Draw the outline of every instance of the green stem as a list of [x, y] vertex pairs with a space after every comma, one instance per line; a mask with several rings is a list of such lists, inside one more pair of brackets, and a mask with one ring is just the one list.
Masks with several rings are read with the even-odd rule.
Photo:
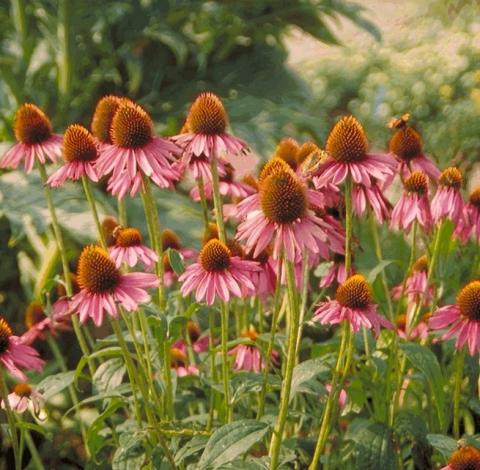
[[297, 353], [297, 359], [299, 351], [302, 337], [303, 324], [306, 312], [306, 308], [308, 296], [309, 274], [308, 254], [306, 250], [303, 257], [303, 281], [301, 295], [302, 303], [301, 301], [299, 320], [299, 332], [297, 338], [297, 343], [296, 347]]
[[350, 176], [348, 176], [345, 183], [345, 208], [346, 212], [345, 225], [345, 266], [347, 277], [351, 275], [352, 267], [352, 250], [351, 250], [353, 214], [352, 209], [352, 181]]
[[[58, 220], [50, 189], [46, 183], [47, 181], [47, 174], [45, 168], [42, 164], [38, 164], [38, 167], [45, 194], [46, 199], [51, 218], [51, 222], [61, 259], [64, 277], [65, 287], [66, 293], [68, 297], [72, 296], [73, 292], [70, 274], [68, 259], [63, 237]], [[77, 315], [72, 315], [72, 324], [82, 353], [86, 358], [91, 377], [93, 377], [95, 370], [95, 365], [89, 356], [90, 352], [80, 325], [79, 320]]]
[[456, 359], [454, 375], [455, 380], [454, 383], [453, 406], [453, 436], [457, 441], [460, 437], [460, 408], [461, 388], [463, 379], [463, 375], [465, 355], [465, 348], [463, 348], [458, 354]]
[[70, 94], [71, 87], [72, 67], [72, 57], [71, 24], [71, 14], [70, 10], [71, 2], [70, 0], [59, 0], [58, 9], [58, 15], [57, 32], [60, 49], [58, 68], [58, 88], [61, 96], [66, 97]]
[[22, 47], [23, 54], [23, 58], [26, 67], [28, 60], [28, 39], [27, 24], [25, 8], [25, 4], [24, 0], [12, 0], [12, 13], [15, 29], [20, 39], [20, 43]]
[[204, 182], [202, 176], [197, 177], [197, 183], [199, 191], [201, 207], [202, 207], [202, 215], [204, 224], [204, 228], [206, 233], [208, 232], [209, 220], [209, 212], [208, 205], [206, 199], [205, 193]]
[[224, 222], [223, 217], [223, 208], [221, 196], [219, 190], [219, 181], [217, 161], [216, 158], [212, 158], [211, 164], [212, 180], [212, 188], [213, 196], [215, 211], [216, 222], [218, 229], [219, 234], [219, 238], [221, 242], [226, 243], [226, 234]]
[[5, 380], [3, 366], [0, 366], [0, 395], [5, 405], [5, 410], [11, 438], [12, 447], [14, 455], [15, 465], [16, 470], [21, 470], [21, 456], [19, 450], [19, 446], [17, 430], [16, 425], [16, 418], [10, 405], [8, 398], [8, 391]]
[[[383, 254], [379, 236], [378, 229], [374, 216], [372, 212], [370, 212], [370, 218], [372, 234], [372, 238], [373, 238], [376, 256], [379, 263], [383, 263]], [[393, 321], [394, 315], [390, 292], [388, 285], [387, 277], [384, 269], [383, 268], [380, 274], [385, 297], [387, 302], [387, 307], [388, 317], [390, 321]]]
[[86, 197], [93, 215], [94, 220], [97, 230], [98, 235], [101, 245], [104, 250], [108, 251], [108, 250], [104, 234], [98, 213], [94, 196], [91, 187], [90, 181], [86, 176], [82, 176], [82, 183]]
[[127, 226], [127, 212], [126, 203], [124, 199], [117, 199], [118, 219], [119, 224], [123, 226]]
[[297, 299], [293, 264], [290, 261], [284, 260], [287, 278], [287, 289], [289, 302], [290, 320], [290, 328], [288, 337], [287, 360], [284, 379], [282, 383], [279, 412], [276, 424], [272, 436], [270, 445], [269, 454], [271, 460], [270, 469], [273, 470], [278, 466], [280, 450], [288, 412], [293, 371], [296, 362], [297, 344], [297, 339], [299, 331], [299, 311]]
[[156, 265], [156, 272], [159, 278], [158, 297], [158, 303], [162, 311], [165, 307], [164, 271], [163, 256], [163, 251], [161, 231], [160, 222], [157, 210], [153, 196], [149, 177], [143, 176], [143, 189], [141, 194], [146, 218], [151, 238], [151, 243], [154, 250], [157, 254], [158, 258]]
[[45, 468], [42, 462], [41, 458], [34, 442], [28, 429], [24, 429], [24, 436], [26, 444], [30, 452], [32, 461], [34, 466], [37, 470], [45, 470]]
[[224, 408], [225, 421], [227, 424], [231, 422], [232, 416], [232, 412], [230, 400], [229, 368], [227, 344], [228, 340], [228, 322], [229, 318], [228, 311], [228, 303], [221, 301], [221, 341], [222, 363], [222, 372], [224, 395]]
[[[215, 338], [214, 334], [215, 318], [215, 313], [213, 310], [209, 310], [208, 314], [209, 316], [209, 346], [210, 368], [210, 373], [212, 382], [216, 384], [217, 378], [215, 360], [215, 355], [214, 351], [215, 347]], [[210, 431], [213, 424], [215, 408], [216, 396], [217, 396], [215, 388], [212, 385], [211, 390], [209, 408], [209, 415], [207, 425], [207, 431]]]

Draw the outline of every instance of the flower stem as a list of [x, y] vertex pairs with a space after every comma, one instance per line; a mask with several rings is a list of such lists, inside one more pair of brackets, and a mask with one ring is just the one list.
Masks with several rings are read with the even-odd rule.
[[59, 0], [58, 9], [58, 14], [57, 33], [60, 46], [60, 51], [58, 63], [58, 87], [60, 94], [64, 98], [70, 94], [72, 71], [72, 52], [71, 29], [71, 23], [70, 0]]
[[42, 462], [42, 461], [35, 444], [28, 429], [24, 429], [24, 438], [31, 455], [31, 457], [34, 467], [38, 470], [45, 470], [45, 468]]
[[[46, 183], [47, 181], [47, 174], [45, 168], [42, 164], [38, 164], [38, 167], [45, 194], [46, 199], [51, 218], [51, 222], [61, 259], [64, 277], [66, 294], [70, 298], [73, 293], [69, 266], [66, 249], [57, 216], [50, 189]], [[93, 377], [95, 371], [95, 367], [94, 363], [89, 356], [90, 352], [84, 335], [79, 323], [79, 319], [76, 315], [72, 315], [72, 324], [81, 350], [86, 359], [91, 377]]]
[[209, 218], [209, 212], [208, 205], [206, 200], [204, 182], [202, 176], [197, 177], [197, 183], [199, 191], [200, 201], [202, 209], [202, 214], [204, 225], [205, 231], [207, 232], [208, 230]]
[[12, 447], [14, 455], [15, 465], [16, 470], [21, 470], [21, 456], [19, 450], [18, 436], [17, 432], [16, 423], [16, 418], [11, 408], [10, 403], [8, 399], [8, 391], [5, 380], [4, 374], [4, 370], [2, 366], [0, 366], [0, 395], [5, 405], [5, 410], [11, 439]]
[[219, 236], [221, 242], [226, 243], [226, 234], [225, 227], [223, 219], [223, 208], [221, 196], [219, 190], [219, 179], [218, 172], [217, 159], [213, 157], [211, 162], [212, 182], [212, 188], [213, 196], [215, 211], [216, 223], [218, 228]]
[[222, 362], [222, 372], [223, 380], [225, 415], [225, 421], [227, 424], [231, 422], [232, 412], [230, 401], [229, 367], [227, 346], [228, 338], [228, 303], [221, 301], [221, 340]]
[[97, 229], [98, 235], [101, 245], [104, 250], [108, 251], [107, 245], [101, 223], [99, 217], [94, 196], [92, 191], [90, 182], [88, 178], [82, 175], [82, 183], [87, 200], [91, 209], [95, 224]]
[[159, 278], [158, 297], [158, 303], [162, 311], [165, 307], [166, 299], [165, 300], [164, 277], [163, 250], [160, 223], [158, 213], [152, 193], [150, 179], [144, 175], [143, 180], [143, 187], [141, 195], [147, 222], [151, 239], [151, 243], [155, 252], [157, 253], [158, 259], [156, 266], [156, 273]]
[[[213, 310], [209, 310], [208, 314], [209, 316], [209, 346], [210, 368], [211, 379], [214, 384], [217, 380], [217, 374], [215, 362], [215, 353], [214, 355], [215, 343], [214, 329], [215, 323], [215, 313]], [[215, 408], [215, 403], [217, 394], [215, 389], [212, 385], [211, 389], [209, 409], [209, 415], [207, 425], [207, 431], [211, 431], [210, 430], [213, 424]]]
[[463, 379], [463, 375], [465, 355], [465, 348], [463, 348], [458, 354], [455, 362], [454, 379], [453, 410], [453, 437], [458, 440], [460, 437], [460, 409], [461, 387]]
[[280, 448], [283, 437], [288, 412], [293, 371], [296, 362], [297, 340], [299, 329], [299, 311], [296, 290], [293, 264], [290, 261], [284, 260], [287, 278], [287, 288], [289, 304], [290, 322], [290, 328], [288, 337], [287, 360], [285, 371], [285, 375], [282, 384], [279, 413], [275, 427], [272, 436], [270, 445], [269, 454], [271, 460], [270, 469], [273, 470], [277, 468], [279, 460]]
[[345, 268], [347, 277], [351, 275], [352, 267], [352, 251], [351, 247], [353, 214], [352, 207], [352, 181], [350, 176], [348, 176], [345, 183], [345, 229], [346, 234], [345, 237]]
[[124, 199], [119, 198], [117, 201], [118, 220], [119, 224], [123, 226], [127, 226], [127, 211], [126, 204]]
[[[375, 253], [378, 261], [381, 263], [383, 262], [383, 254], [382, 250], [378, 231], [378, 227], [376, 223], [372, 212], [370, 210], [370, 220], [372, 233], [372, 237], [374, 242]], [[387, 304], [388, 320], [392, 321], [394, 315], [390, 292], [388, 285], [387, 277], [384, 269], [383, 268], [380, 274], [386, 300]]]

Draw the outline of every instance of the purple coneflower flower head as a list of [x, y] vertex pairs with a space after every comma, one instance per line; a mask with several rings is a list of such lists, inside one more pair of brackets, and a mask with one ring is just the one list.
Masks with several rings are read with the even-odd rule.
[[138, 229], [131, 227], [124, 227], [118, 226], [114, 231], [113, 235], [115, 241], [114, 245], [109, 247], [109, 253], [111, 257], [115, 262], [117, 269], [121, 267], [122, 263], [126, 263], [130, 267], [135, 266], [139, 261], [143, 263], [146, 268], [150, 268], [158, 261], [158, 255], [150, 248], [143, 244], [143, 237], [141, 233]]
[[395, 206], [392, 212], [390, 228], [396, 227], [409, 233], [415, 219], [422, 228], [427, 232], [431, 230], [433, 222], [428, 197], [428, 180], [425, 174], [419, 171], [414, 171], [404, 182], [404, 192]]
[[336, 231], [322, 219], [316, 216], [312, 208], [321, 204], [323, 200], [316, 191], [308, 189], [303, 181], [280, 159], [274, 159], [267, 175], [261, 174], [259, 180], [259, 191], [257, 200], [247, 201], [253, 206], [258, 204], [257, 208], [246, 215], [238, 227], [237, 239], [245, 241], [247, 249], [253, 252], [254, 257], [258, 256], [268, 245], [273, 244], [273, 259], [278, 259], [282, 250], [289, 261], [294, 262], [300, 260], [305, 250], [309, 253], [319, 253], [324, 259], [328, 258], [330, 249], [337, 252], [343, 252], [344, 239], [343, 234]]
[[329, 287], [335, 282], [338, 284], [343, 284], [347, 278], [347, 274], [345, 266], [345, 259], [344, 255], [338, 254], [334, 254], [333, 261], [330, 267], [326, 273], [321, 279], [319, 285], [320, 288], [324, 288]]
[[178, 280], [182, 283], [181, 292], [186, 297], [190, 292], [195, 291], [195, 296], [197, 301], [205, 300], [207, 304], [212, 305], [217, 297], [227, 302], [231, 297], [244, 297], [254, 294], [256, 289], [252, 281], [254, 273], [260, 269], [257, 262], [242, 259], [237, 256], [233, 256], [230, 248], [218, 239], [211, 239], [204, 246], [200, 252], [197, 262], [189, 266]]
[[329, 157], [325, 163], [321, 164], [316, 173], [318, 177], [318, 184], [325, 184], [330, 183], [337, 185], [343, 182], [349, 175], [355, 183], [371, 186], [372, 178], [381, 183], [393, 175], [396, 164], [394, 159], [386, 155], [368, 153], [368, 139], [361, 124], [352, 116], [345, 116], [335, 124], [327, 139], [326, 150]]
[[451, 220], [457, 227], [464, 215], [464, 206], [465, 204], [460, 191], [463, 183], [463, 178], [459, 169], [455, 167], [449, 167], [440, 174], [439, 181], [439, 185], [431, 204], [432, 214], [434, 222], [436, 223], [445, 218]]
[[23, 160], [25, 173], [29, 173], [32, 169], [36, 160], [43, 165], [49, 161], [55, 163], [57, 158], [61, 152], [62, 137], [52, 133], [52, 128], [50, 120], [42, 110], [35, 105], [30, 103], [25, 103], [17, 110], [14, 123], [14, 131], [17, 142], [0, 160], [0, 168], [17, 168]]
[[[10, 408], [16, 413], [20, 414], [26, 411], [31, 406], [35, 415], [39, 414], [41, 406], [44, 400], [42, 395], [36, 391], [27, 383], [19, 383], [14, 386], [12, 391], [7, 398]], [[1, 402], [1, 408], [4, 409], [7, 407], [3, 399]]]
[[118, 303], [128, 312], [137, 310], [138, 304], [148, 302], [151, 298], [145, 289], [159, 286], [159, 280], [155, 274], [139, 272], [120, 273], [114, 261], [105, 250], [97, 246], [91, 245], [84, 248], [79, 258], [77, 275], [80, 291], [72, 297], [69, 306], [72, 312], [78, 312], [82, 323], [86, 322], [91, 317], [95, 325], [100, 326], [103, 322], [105, 312], [114, 318], [118, 317]]
[[372, 182], [371, 186], [360, 185], [356, 184], [353, 186], [352, 199], [352, 205], [354, 213], [358, 216], [363, 216], [368, 206], [372, 209], [377, 221], [381, 224], [390, 217], [391, 209], [391, 204], [385, 197], [379, 186], [374, 182]]
[[39, 353], [32, 347], [23, 343], [22, 339], [14, 335], [10, 326], [5, 319], [0, 317], [0, 364], [17, 379], [24, 382], [28, 379], [25, 374], [19, 369], [42, 371], [45, 362], [39, 357]]
[[451, 305], [447, 305], [438, 309], [432, 316], [429, 321], [430, 328], [436, 330], [445, 328], [451, 325], [451, 329], [440, 338], [444, 341], [455, 335], [457, 336], [455, 347], [460, 350], [467, 343], [469, 353], [473, 356], [476, 352], [480, 351], [480, 281], [472, 281], [461, 290], [457, 297], [456, 304]]
[[377, 305], [373, 303], [373, 298], [370, 286], [364, 276], [360, 274], [356, 274], [351, 276], [342, 284], [337, 288], [335, 300], [331, 300], [321, 303], [315, 313], [313, 319], [323, 324], [338, 324], [345, 320], [349, 323], [351, 328], [354, 333], [358, 332], [362, 326], [368, 329], [373, 329], [377, 336], [382, 326], [393, 330], [393, 325], [383, 317], [377, 313]]
[[172, 138], [184, 151], [182, 161], [184, 165], [188, 167], [192, 157], [205, 156], [210, 163], [213, 158], [228, 160], [228, 155], [235, 155], [247, 152], [247, 144], [242, 140], [235, 137], [227, 132], [228, 120], [227, 114], [220, 98], [211, 92], [206, 92], [199, 95], [191, 105], [182, 133]]
[[176, 347], [172, 347], [170, 350], [171, 366], [175, 371], [178, 377], [194, 376], [199, 375], [199, 371], [198, 367], [194, 364], [187, 364], [187, 356], [185, 351]]
[[480, 470], [480, 450], [472, 446], [467, 445], [459, 448], [454, 451], [449, 458], [447, 466], [441, 468], [440, 470]]
[[91, 181], [98, 182], [98, 176], [95, 167], [95, 161], [98, 157], [98, 145], [93, 137], [87, 129], [78, 124], [73, 124], [67, 128], [63, 137], [62, 156], [64, 161], [64, 165], [53, 173], [48, 179], [47, 184], [52, 187], [58, 187], [63, 185], [66, 180], [78, 181], [82, 176], [87, 176]]
[[466, 242], [471, 235], [473, 235], [475, 240], [480, 244], [480, 186], [471, 192], [468, 203], [465, 205], [464, 212], [464, 217], [460, 219], [459, 223], [455, 229], [455, 233], [462, 241]]
[[179, 149], [172, 141], [154, 136], [153, 121], [143, 108], [128, 100], [123, 99], [112, 119], [110, 133], [112, 144], [103, 144], [101, 151], [101, 155], [96, 161], [96, 167], [99, 177], [111, 174], [107, 188], [113, 195], [122, 198], [128, 193], [132, 196], [136, 195], [141, 188], [143, 175], [149, 177], [153, 183], [162, 188], [172, 187], [174, 182], [180, 178], [179, 171], [172, 166], [176, 159], [175, 155], [179, 153]]
[[398, 171], [404, 179], [413, 171], [420, 171], [426, 174], [430, 178], [436, 182], [439, 177], [441, 172], [435, 165], [423, 152], [423, 145], [421, 135], [413, 128], [409, 126], [407, 122], [410, 115], [407, 113], [399, 119], [394, 119], [390, 122], [389, 127], [396, 130], [389, 141], [389, 150], [396, 158], [398, 162]]

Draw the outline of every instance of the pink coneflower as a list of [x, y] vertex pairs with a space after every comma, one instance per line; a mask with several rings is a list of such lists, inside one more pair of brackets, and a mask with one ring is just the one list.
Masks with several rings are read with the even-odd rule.
[[73, 124], [67, 128], [64, 135], [63, 142], [62, 154], [65, 164], [51, 175], [46, 183], [52, 187], [58, 187], [63, 185], [67, 179], [74, 181], [78, 180], [83, 176], [87, 176], [91, 181], [98, 182], [98, 177], [94, 166], [95, 161], [98, 157], [98, 148], [94, 138], [84, 126]]
[[128, 191], [132, 197], [137, 194], [141, 187], [142, 181], [142, 175], [149, 177], [156, 185], [163, 188], [172, 187], [173, 182], [179, 180], [180, 174], [172, 165], [179, 150], [177, 146], [171, 141], [154, 136], [153, 131], [153, 123], [149, 115], [139, 106], [127, 100], [123, 100], [113, 116], [110, 133], [112, 144], [104, 144], [100, 156], [96, 161], [96, 168], [99, 176], [111, 175], [106, 188], [121, 199]]
[[[212, 182], [211, 163], [209, 158], [203, 154], [199, 156], [193, 155], [191, 156], [186, 167], [187, 170], [196, 181], [200, 177], [205, 184]], [[225, 166], [226, 162], [219, 160], [217, 162], [217, 170], [220, 178], [225, 175]], [[185, 167], [185, 163], [181, 160], [177, 161], [177, 165], [182, 172]]]
[[352, 197], [352, 205], [354, 213], [358, 216], [362, 216], [365, 212], [368, 206], [372, 209], [378, 222], [381, 224], [389, 218], [391, 210], [391, 204], [385, 197], [379, 186], [374, 182], [372, 182], [371, 186], [360, 185], [356, 184], [353, 186]]
[[[44, 400], [42, 395], [36, 391], [27, 383], [18, 383], [13, 388], [12, 392], [7, 397], [10, 409], [20, 414], [26, 411], [30, 404], [32, 406], [34, 414], [37, 415], [40, 413], [40, 408]], [[7, 407], [3, 399], [1, 402], [1, 408], [4, 409]]]
[[156, 275], [147, 273], [135, 272], [122, 274], [117, 268], [115, 263], [109, 256], [107, 252], [98, 246], [91, 245], [84, 248], [79, 259], [77, 276], [79, 285], [81, 289], [79, 293], [75, 294], [70, 301], [71, 312], [78, 312], [83, 324], [90, 316], [97, 327], [103, 323], [104, 311], [114, 318], [118, 317], [117, 301], [127, 311], [134, 311], [138, 308], [138, 304], [147, 302], [151, 299], [145, 289], [158, 286], [159, 281]]
[[228, 160], [228, 155], [234, 155], [246, 152], [247, 148], [247, 144], [242, 140], [237, 138], [226, 132], [228, 122], [228, 118], [222, 102], [219, 97], [212, 93], [206, 92], [199, 95], [192, 104], [187, 116], [187, 120], [182, 133], [172, 138], [184, 151], [182, 160], [184, 165], [188, 166], [192, 157], [204, 156], [210, 161], [214, 158]]
[[353, 332], [356, 333], [363, 326], [368, 329], [373, 329], [377, 336], [382, 326], [393, 330], [393, 325], [383, 317], [377, 313], [377, 305], [373, 303], [373, 299], [370, 286], [364, 276], [359, 274], [352, 275], [342, 284], [337, 288], [335, 300], [331, 300], [320, 304], [314, 315], [313, 319], [323, 324], [338, 324], [345, 320], [349, 323]]
[[52, 127], [49, 119], [43, 111], [33, 104], [25, 103], [17, 110], [14, 123], [14, 131], [17, 142], [0, 160], [0, 168], [12, 168], [16, 169], [23, 159], [25, 172], [28, 173], [32, 170], [36, 158], [41, 164], [45, 164], [48, 160], [55, 162], [61, 151], [62, 137], [52, 133]]
[[142, 262], [147, 268], [150, 268], [157, 262], [158, 258], [157, 254], [150, 248], [143, 244], [143, 237], [141, 233], [138, 229], [131, 227], [124, 227], [118, 226], [114, 231], [113, 237], [114, 235], [115, 244], [109, 247], [109, 253], [118, 268], [124, 263], [131, 267], [135, 266], [138, 262]]
[[337, 233], [323, 220], [315, 215], [311, 207], [317, 206], [323, 201], [314, 190], [308, 190], [300, 178], [289, 168], [283, 168], [281, 167], [273, 169], [270, 175], [260, 181], [260, 189], [258, 195], [259, 208], [248, 213], [237, 229], [237, 238], [245, 241], [247, 249], [253, 251], [253, 257], [257, 256], [272, 242], [274, 259], [278, 259], [284, 248], [287, 259], [293, 262], [299, 260], [305, 251], [319, 254], [324, 258], [328, 258], [330, 249], [336, 252], [342, 252], [344, 243], [342, 233]]
[[320, 149], [314, 142], [308, 141], [300, 145], [294, 138], [286, 138], [281, 140], [276, 149], [272, 158], [278, 158], [284, 161], [295, 172], [300, 176], [307, 176], [312, 170], [312, 166], [317, 167], [319, 164], [324, 162], [327, 156], [325, 152]]
[[422, 343], [428, 338], [429, 334], [428, 320], [430, 319], [432, 313], [428, 313], [423, 316], [421, 320], [412, 330], [410, 334], [407, 333], [407, 328], [408, 314], [400, 314], [397, 318], [395, 322], [397, 335], [401, 338], [405, 340], [419, 338]]
[[413, 265], [411, 272], [405, 283], [405, 287], [401, 284], [393, 288], [392, 289], [392, 296], [395, 300], [399, 300], [403, 294], [407, 295], [409, 305], [414, 305], [418, 300], [423, 299], [424, 304], [427, 305], [432, 299], [434, 292], [433, 286], [429, 286], [427, 281], [428, 277], [428, 258], [424, 255], [417, 259]]
[[433, 329], [442, 329], [452, 324], [452, 328], [442, 336], [442, 340], [448, 339], [454, 335], [458, 335], [455, 346], [459, 350], [467, 343], [469, 352], [472, 357], [476, 352], [480, 351], [480, 281], [472, 281], [463, 288], [458, 295], [456, 304], [452, 305], [447, 305], [438, 309], [429, 320], [429, 326]]
[[200, 252], [197, 262], [189, 266], [179, 279], [183, 284], [180, 290], [185, 297], [194, 290], [197, 302], [205, 299], [206, 304], [212, 305], [217, 297], [225, 301], [229, 300], [231, 296], [240, 297], [251, 295], [255, 292], [255, 286], [252, 281], [253, 273], [259, 270], [258, 263], [242, 259], [237, 256], [232, 256], [231, 250], [219, 240], [213, 239], [206, 243]]
[[430, 159], [424, 155], [422, 148], [422, 139], [419, 133], [407, 124], [409, 114], [407, 113], [399, 119], [393, 119], [389, 125], [390, 128], [396, 129], [389, 142], [389, 150], [396, 158], [399, 163], [398, 172], [405, 178], [413, 171], [420, 171], [429, 176], [432, 180], [436, 181], [440, 175], [440, 171]]
[[466, 445], [459, 448], [454, 451], [449, 458], [448, 465], [441, 468], [440, 470], [480, 470], [480, 451], [475, 447]]
[[426, 175], [419, 171], [414, 171], [404, 182], [404, 191], [400, 199], [394, 207], [391, 218], [390, 228], [397, 226], [399, 230], [402, 229], [408, 234], [415, 219], [423, 227], [426, 232], [430, 231], [433, 223], [430, 208], [430, 204], [428, 198], [428, 181]]
[[44, 361], [40, 358], [38, 353], [35, 349], [28, 345], [24, 344], [20, 337], [13, 335], [12, 329], [5, 319], [0, 317], [0, 362], [13, 376], [22, 381], [26, 381], [27, 377], [18, 367], [29, 370], [32, 369], [38, 371], [43, 370]]
[[[169, 249], [177, 251], [181, 256], [185, 260], [191, 259], [197, 256], [197, 251], [192, 249], [188, 248], [182, 246], [179, 238], [175, 232], [169, 229], [162, 230], [162, 246], [164, 253]], [[165, 254], [163, 259], [164, 267], [164, 283], [166, 287], [170, 287], [177, 278], [177, 276], [170, 264], [169, 258], [167, 254]]]
[[249, 258], [259, 263], [260, 270], [256, 273], [257, 276], [254, 282], [256, 288], [256, 292], [259, 297], [264, 300], [275, 291], [277, 279], [277, 262], [272, 257], [269, 248], [260, 253], [257, 257], [253, 258], [249, 255]]
[[[224, 169], [224, 175], [220, 177], [219, 184], [219, 191], [222, 196], [232, 198], [243, 199], [248, 196], [255, 193], [255, 189], [249, 184], [242, 181], [236, 181], [234, 178], [234, 168], [229, 164], [225, 162]], [[212, 182], [208, 181], [204, 187], [206, 199], [212, 199], [213, 189]], [[190, 197], [196, 201], [200, 201], [199, 187], [194, 187], [190, 192]]]
[[172, 347], [170, 351], [171, 362], [171, 366], [176, 372], [178, 377], [183, 377], [191, 375], [199, 375], [199, 370], [197, 366], [193, 364], [187, 364], [187, 356], [185, 352], [178, 348]]
[[321, 288], [325, 288], [331, 286], [335, 282], [339, 284], [343, 284], [347, 279], [347, 275], [345, 267], [345, 259], [344, 255], [338, 254], [334, 254], [333, 261], [330, 267], [326, 273], [321, 279], [319, 286]]
[[47, 334], [56, 335], [58, 331], [70, 331], [70, 325], [66, 318], [61, 318], [57, 316], [53, 315], [50, 317], [45, 314], [44, 309], [41, 303], [37, 301], [29, 303], [25, 313], [25, 324], [28, 329], [21, 337], [22, 343], [28, 345], [30, 345], [38, 339], [45, 340]]
[[[191, 343], [193, 351], [199, 354], [208, 351], [209, 347], [209, 336], [205, 335], [201, 336], [201, 332], [198, 324], [191, 320], [187, 322], [186, 334], [187, 333]], [[187, 346], [186, 342], [182, 339], [176, 341], [172, 346], [186, 353], [187, 351]]]
[[326, 151], [329, 157], [325, 163], [321, 164], [317, 172], [319, 185], [331, 183], [337, 185], [343, 182], [349, 174], [354, 182], [366, 186], [371, 186], [372, 178], [382, 182], [393, 175], [396, 164], [394, 159], [386, 155], [380, 154], [368, 154], [368, 140], [361, 124], [352, 116], [345, 116], [335, 125], [327, 138]]
[[[256, 344], [244, 344], [242, 343], [229, 350], [228, 355], [235, 355], [235, 361], [233, 367], [236, 370], [244, 370], [259, 373], [265, 368], [265, 362], [262, 356], [261, 351]], [[242, 333], [242, 337], [247, 338], [254, 343], [258, 340], [258, 335], [254, 328], [250, 327], [249, 329]], [[278, 354], [276, 351], [272, 351], [272, 363], [278, 363]]]
[[470, 194], [468, 203], [465, 205], [464, 212], [464, 218], [460, 219], [459, 223], [456, 228], [455, 234], [460, 237], [463, 241], [467, 241], [469, 237], [473, 234], [476, 241], [480, 244], [480, 187], [478, 187]]
[[124, 98], [112, 95], [106, 95], [98, 101], [94, 112], [91, 124], [91, 131], [101, 149], [106, 145], [112, 145], [111, 134], [111, 129], [113, 118], [119, 107], [124, 103], [133, 103], [128, 98]]
[[460, 191], [462, 186], [463, 180], [461, 172], [455, 167], [449, 167], [440, 174], [439, 181], [439, 185], [431, 204], [433, 220], [436, 223], [445, 218], [449, 219], [457, 226], [463, 217], [464, 207], [464, 202]]

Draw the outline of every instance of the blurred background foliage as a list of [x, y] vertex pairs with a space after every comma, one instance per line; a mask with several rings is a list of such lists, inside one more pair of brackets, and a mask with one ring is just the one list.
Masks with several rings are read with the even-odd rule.
[[[340, 114], [353, 113], [362, 121], [375, 148], [385, 149], [389, 134], [386, 124], [391, 117], [411, 111], [413, 125], [422, 130], [426, 150], [443, 167], [453, 161], [467, 171], [480, 156], [480, 27], [476, 0], [435, 0], [415, 1], [273, 0], [215, 1], [185, 0], [81, 0], [14, 0], [0, 3], [0, 141], [13, 141], [12, 123], [16, 108], [24, 101], [34, 101], [48, 112], [58, 133], [73, 121], [89, 125], [96, 100], [106, 93], [127, 95], [141, 103], [153, 116], [159, 132], [167, 136], [178, 132], [191, 99], [207, 88], [224, 97], [235, 134], [247, 140], [262, 158], [267, 158], [279, 140], [288, 134], [301, 140], [314, 139], [322, 145], [330, 127]], [[10, 315], [23, 309], [28, 294], [36, 292], [35, 281], [47, 264], [54, 275], [56, 267], [31, 240], [35, 234], [48, 239], [47, 215], [38, 178], [24, 176], [7, 171], [0, 179], [0, 238], [8, 242], [0, 247], [1, 262], [10, 267], [0, 274], [0, 307]], [[73, 186], [55, 192], [64, 228], [69, 231], [72, 253], [94, 236], [80, 190]], [[157, 191], [165, 225], [177, 227], [186, 243], [195, 239], [199, 229], [191, 221], [199, 211], [185, 196]], [[99, 191], [98, 196], [105, 213], [112, 213], [115, 204]], [[133, 223], [140, 223], [136, 201], [128, 201]]]

